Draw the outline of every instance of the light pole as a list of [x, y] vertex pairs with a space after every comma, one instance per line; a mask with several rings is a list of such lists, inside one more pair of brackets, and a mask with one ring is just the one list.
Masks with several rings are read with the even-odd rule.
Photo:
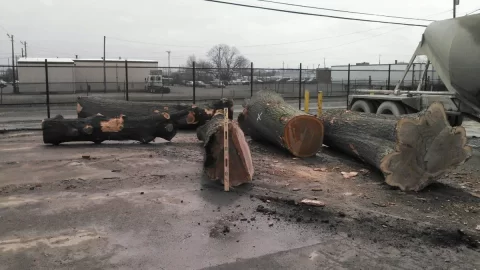
[[20, 41], [21, 44], [24, 45], [24, 55], [26, 59], [27, 57], [27, 42], [25, 41]]
[[12, 62], [13, 80], [13, 92], [16, 93], [17, 93], [16, 77], [15, 66], [14, 46], [14, 35], [11, 35], [7, 33], [7, 36], [11, 39], [12, 51]]
[[171, 65], [170, 60], [171, 51], [166, 51], [168, 54], [168, 75], [170, 78], [170, 63]]

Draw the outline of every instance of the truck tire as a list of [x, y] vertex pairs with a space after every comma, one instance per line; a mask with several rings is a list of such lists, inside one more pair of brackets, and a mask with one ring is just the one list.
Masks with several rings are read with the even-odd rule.
[[393, 115], [398, 116], [402, 115], [406, 113], [405, 108], [400, 104], [396, 102], [388, 101], [384, 101], [378, 108], [376, 114], [389, 114]]
[[372, 102], [363, 100], [356, 100], [351, 107], [351, 111], [354, 111], [368, 113], [375, 113], [375, 107]]
[[463, 122], [464, 118], [464, 116], [462, 115], [447, 115], [447, 118], [449, 123], [452, 127], [461, 126]]

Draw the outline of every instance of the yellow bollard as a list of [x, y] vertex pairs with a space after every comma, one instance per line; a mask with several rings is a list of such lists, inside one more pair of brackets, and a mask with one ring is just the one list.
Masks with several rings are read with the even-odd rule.
[[323, 107], [323, 91], [319, 91], [318, 93], [317, 100], [317, 117], [320, 117], [322, 113]]
[[309, 91], [307, 90], [305, 90], [305, 100], [304, 111], [307, 113], [309, 113]]

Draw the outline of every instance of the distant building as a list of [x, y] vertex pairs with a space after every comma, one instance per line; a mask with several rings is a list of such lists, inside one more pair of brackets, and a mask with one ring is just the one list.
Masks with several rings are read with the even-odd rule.
[[[100, 92], [104, 90], [104, 84], [103, 59], [81, 59], [59, 58], [22, 58], [18, 60], [18, 76], [21, 92], [45, 92], [45, 59], [47, 59], [48, 65], [48, 75], [50, 91], [55, 92], [85, 92], [88, 88], [93, 92]], [[129, 90], [138, 90], [143, 89], [145, 79], [152, 69], [158, 69], [158, 61], [154, 60], [127, 60], [128, 70]], [[107, 91], [111, 92], [116, 91], [122, 91], [125, 87], [125, 60], [115, 59], [105, 59], [105, 70]]]
[[[360, 63], [360, 65], [350, 65], [350, 77], [351, 83], [356, 81], [358, 84], [371, 85], [384, 85], [388, 79], [389, 64], [371, 64], [365, 65], [364, 63]], [[404, 85], [417, 84], [421, 78], [422, 72], [425, 67], [425, 63], [415, 63], [414, 67], [412, 67], [405, 77]], [[401, 79], [408, 64], [406, 63], [399, 63], [395, 64], [391, 64], [390, 79], [391, 85], [395, 85]], [[348, 78], [348, 65], [331, 66], [332, 72], [332, 80], [338, 82], [342, 81], [346, 82]], [[435, 82], [440, 81], [440, 79], [431, 65], [430, 66], [427, 77]]]

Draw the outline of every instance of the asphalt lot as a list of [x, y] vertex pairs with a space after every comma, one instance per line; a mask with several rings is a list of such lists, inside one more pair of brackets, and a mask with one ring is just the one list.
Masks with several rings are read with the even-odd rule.
[[[162, 140], [146, 145], [130, 142], [110, 142], [99, 145], [88, 143], [74, 143], [57, 146], [43, 145], [40, 131], [28, 132], [10, 132], [0, 136], [0, 254], [0, 269], [478, 269], [480, 265], [480, 232], [475, 227], [480, 224], [480, 179], [477, 174], [480, 157], [478, 150], [467, 163], [422, 192], [401, 192], [384, 184], [381, 176], [373, 170], [352, 179], [344, 179], [339, 172], [371, 168], [324, 148], [313, 158], [297, 159], [271, 146], [249, 141], [256, 173], [253, 182], [226, 193], [218, 183], [205, 180], [202, 172], [203, 148], [193, 132], [181, 132], [170, 143]], [[321, 208], [298, 205], [302, 198], [319, 199], [327, 205]]]

